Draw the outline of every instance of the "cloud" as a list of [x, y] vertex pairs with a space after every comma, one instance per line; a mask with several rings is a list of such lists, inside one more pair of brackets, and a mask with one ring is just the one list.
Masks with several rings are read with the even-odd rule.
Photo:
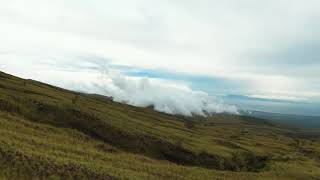
[[165, 80], [145, 77], [132, 77], [126, 76], [118, 72], [111, 70], [101, 76], [101, 78], [95, 85], [96, 88], [101, 90], [105, 95], [113, 96], [115, 101], [124, 102], [132, 105], [141, 107], [154, 106], [154, 109], [161, 112], [165, 112], [171, 114], [179, 114], [187, 116], [198, 115], [204, 116], [207, 113], [230, 113], [237, 114], [237, 108], [234, 106], [225, 104], [222, 100], [216, 97], [210, 97], [207, 93], [190, 89], [188, 86]]
[[[97, 63], [105, 63], [106, 59], [110, 63], [121, 66], [186, 75], [186, 77], [197, 76], [208, 77], [220, 81], [207, 81], [210, 85], [190, 82], [192, 89], [200, 89], [208, 93], [218, 89], [222, 92], [246, 95], [264, 95], [268, 96], [279, 95], [283, 97], [295, 97], [319, 101], [319, 56], [318, 49], [320, 40], [318, 36], [320, 29], [319, 21], [320, 15], [318, 0], [271, 0], [262, 2], [254, 0], [228, 0], [224, 1], [212, 0], [153, 0], [121, 0], [117, 1], [105, 0], [94, 0], [90, 1], [78, 0], [27, 0], [14, 0], [6, 1], [0, 0], [0, 65], [5, 61], [7, 70], [18, 63], [29, 64], [36, 68], [43, 62], [60, 65], [74, 60], [74, 66], [77, 71], [87, 65], [81, 65], [83, 57], [95, 58]], [[20, 69], [13, 74], [22, 74], [23, 70]], [[202, 87], [194, 87], [195, 83]]]
[[30, 78], [72, 90], [88, 93], [105, 95], [111, 97], [116, 101], [140, 107], [144, 107], [153, 106], [155, 110], [171, 114], [176, 114], [188, 116], [197, 115], [206, 116], [207, 113], [225, 113], [238, 114], [237, 107], [224, 103], [222, 99], [209, 95], [202, 91], [195, 91], [182, 82], [176, 81], [172, 81], [159, 78], [139, 77], [134, 77], [126, 75], [116, 68], [113, 68], [107, 63], [102, 64], [101, 61], [93, 60], [72, 61], [72, 57], [69, 57], [69, 61], [55, 62], [54, 64], [49, 61], [36, 65], [32, 63], [26, 64], [22, 64], [18, 62], [4, 63], [0, 64], [0, 68], [5, 70], [10, 73], [17, 74], [25, 78]]

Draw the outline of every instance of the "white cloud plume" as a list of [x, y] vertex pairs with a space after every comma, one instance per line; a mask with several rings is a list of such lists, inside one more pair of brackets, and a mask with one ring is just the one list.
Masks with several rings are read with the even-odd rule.
[[125, 102], [132, 105], [141, 107], [154, 106], [155, 110], [171, 114], [179, 114], [188, 116], [197, 115], [205, 116], [205, 113], [237, 113], [237, 108], [234, 106], [225, 104], [222, 100], [216, 97], [211, 97], [206, 93], [199, 91], [194, 91], [187, 86], [180, 84], [164, 80], [144, 77], [130, 77], [111, 70], [102, 75], [101, 79], [94, 86], [104, 93], [102, 94], [113, 96], [115, 101]]
[[116, 69], [109, 67], [108, 64], [98, 64], [83, 60], [73, 61], [71, 57], [69, 61], [65, 60], [60, 61], [39, 61], [43, 63], [32, 61], [26, 62], [22, 64], [17, 60], [4, 63], [0, 63], [0, 69], [13, 74], [26, 78], [34, 79], [68, 89], [88, 93], [110, 96], [117, 102], [124, 102], [128, 104], [140, 107], [144, 107], [153, 106], [155, 110], [171, 114], [178, 114], [187, 116], [198, 115], [204, 116], [208, 113], [227, 113], [238, 114], [236, 106], [225, 104], [223, 100], [217, 97], [210, 96], [205, 92], [193, 90], [182, 82], [169, 81], [164, 79], [143, 77], [131, 77]]

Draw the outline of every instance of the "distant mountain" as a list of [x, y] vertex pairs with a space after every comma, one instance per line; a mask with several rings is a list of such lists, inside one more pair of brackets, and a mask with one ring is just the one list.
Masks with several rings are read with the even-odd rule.
[[310, 121], [311, 126], [315, 124], [318, 126], [318, 120], [320, 116], [320, 104], [313, 102], [300, 102], [287, 100], [258, 98], [241, 95], [226, 95], [221, 98], [227, 103], [236, 105], [240, 109], [245, 113], [243, 114], [250, 115], [246, 112], [250, 109], [254, 116], [258, 116], [260, 118], [279, 120], [283, 121], [292, 119], [293, 120], [288, 122], [293, 122], [298, 121], [299, 125], [310, 124], [303, 121]]
[[244, 114], [252, 117], [264, 119], [274, 122], [288, 125], [305, 128], [320, 128], [320, 117], [318, 116], [307, 116], [303, 115], [287, 114], [273, 113], [260, 111], [256, 111], [252, 110], [253, 111], [243, 111]]

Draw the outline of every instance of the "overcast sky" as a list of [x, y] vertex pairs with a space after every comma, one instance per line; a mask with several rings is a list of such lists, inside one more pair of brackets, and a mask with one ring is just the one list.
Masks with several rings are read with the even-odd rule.
[[[289, 100], [299, 102], [320, 103], [320, 0], [223, 0], [120, 0], [116, 1], [106, 0], [0, 0], [0, 70], [5, 71], [28, 78], [33, 78], [67, 87], [82, 86], [84, 81], [95, 81], [91, 76], [105, 68], [121, 71], [121, 75], [130, 78], [148, 78], [157, 83], [172, 84], [180, 84], [191, 91], [203, 92], [209, 95], [221, 95], [236, 94], [256, 98]], [[70, 71], [75, 73], [62, 76], [55, 75], [58, 73], [62, 74]]]

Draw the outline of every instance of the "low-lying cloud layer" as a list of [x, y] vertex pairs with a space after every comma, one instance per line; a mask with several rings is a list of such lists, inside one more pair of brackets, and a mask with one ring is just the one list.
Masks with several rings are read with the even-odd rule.
[[234, 106], [228, 105], [222, 102], [222, 100], [215, 97], [211, 97], [206, 93], [199, 91], [194, 91], [187, 86], [180, 84], [159, 79], [155, 79], [144, 77], [132, 77], [126, 76], [118, 72], [110, 71], [101, 77], [101, 80], [94, 86], [104, 94], [114, 97], [114, 101], [125, 102], [132, 105], [141, 107], [154, 106], [155, 110], [171, 114], [179, 114], [188, 116], [197, 115], [205, 115], [205, 113], [237, 113], [237, 108]]
[[109, 65], [103, 64], [92, 63], [92, 61], [80, 61], [71, 61], [60, 64], [61, 63], [54, 64], [43, 61], [37, 64], [31, 61], [22, 65], [19, 61], [13, 61], [5, 63], [0, 63], [0, 69], [10, 73], [18, 75], [22, 77], [34, 79], [68, 89], [88, 93], [110, 96], [117, 102], [121, 102], [140, 107], [144, 107], [153, 106], [155, 110], [171, 114], [176, 114], [188, 116], [197, 115], [205, 116], [208, 113], [227, 113], [238, 114], [236, 106], [225, 104], [223, 100], [217, 97], [210, 96], [205, 92], [193, 90], [183, 82], [166, 80], [160, 78], [138, 77], [129, 76], [118, 69], [110, 67]]

